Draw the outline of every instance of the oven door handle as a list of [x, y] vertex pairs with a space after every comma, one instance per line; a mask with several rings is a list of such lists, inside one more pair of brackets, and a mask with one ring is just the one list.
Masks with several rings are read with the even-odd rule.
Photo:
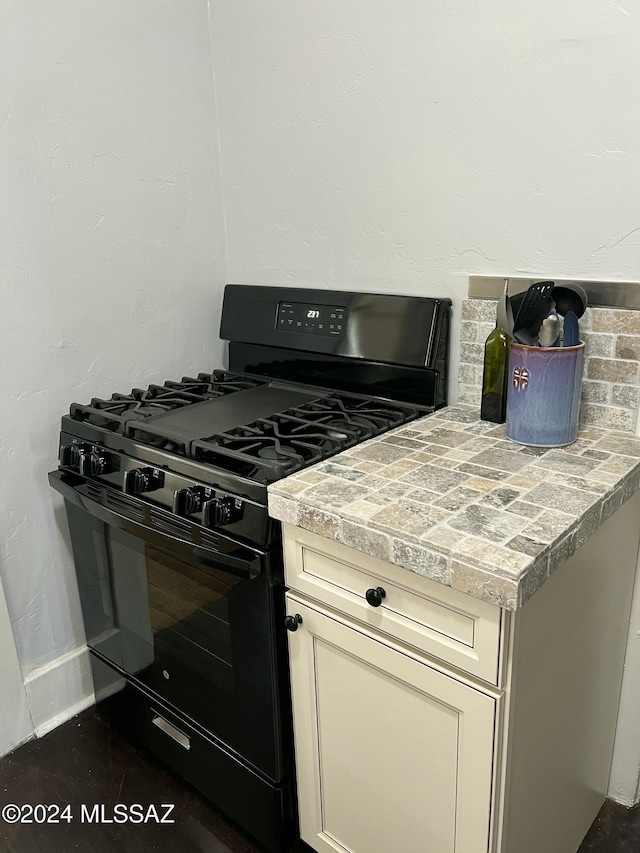
[[50, 485], [67, 500], [101, 521], [119, 528], [152, 544], [164, 545], [171, 544], [188, 549], [198, 558], [214, 562], [216, 567], [241, 578], [255, 578], [263, 572], [264, 556], [255, 552], [224, 537], [220, 537], [222, 541], [232, 544], [240, 556], [220, 552], [214, 547], [208, 547], [192, 540], [157, 528], [152, 523], [148, 505], [141, 503], [135, 507], [144, 511], [144, 520], [129, 517], [124, 513], [106, 505], [109, 498], [107, 490], [99, 485], [101, 501], [79, 491], [87, 482], [78, 476], [57, 471], [48, 473]]

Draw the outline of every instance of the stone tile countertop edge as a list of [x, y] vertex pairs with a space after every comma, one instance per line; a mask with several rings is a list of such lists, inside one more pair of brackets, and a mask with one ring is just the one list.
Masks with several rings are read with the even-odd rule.
[[475, 406], [460, 403], [401, 426], [268, 486], [269, 513], [275, 519], [304, 528], [478, 598], [512, 611], [520, 608], [569, 557], [640, 487], [640, 438], [630, 433], [588, 426], [581, 428], [576, 443], [564, 448], [544, 449], [519, 445], [505, 438], [505, 427], [481, 421]]

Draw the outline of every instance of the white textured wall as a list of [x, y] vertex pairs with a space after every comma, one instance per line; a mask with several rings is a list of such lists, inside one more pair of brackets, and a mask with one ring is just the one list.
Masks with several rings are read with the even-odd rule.
[[[0, 567], [24, 676], [41, 671], [55, 690], [50, 664], [82, 643], [81, 618], [60, 498], [48, 487], [46, 473], [56, 466], [59, 419], [71, 403], [219, 365], [221, 349], [217, 336], [222, 285], [226, 278], [222, 206], [207, 4], [204, 0], [3, 0], [0, 12], [0, 371]], [[47, 721], [35, 709], [35, 727]]]
[[214, 57], [228, 223], [229, 272], [232, 280], [298, 283], [452, 296], [458, 303], [465, 294], [467, 274], [512, 274], [638, 280], [640, 265], [640, 115], [636, 104], [640, 83], [640, 12], [636, 4], [603, 0], [548, 0], [542, 4], [518, 0], [371, 0], [365, 3], [325, 0], [321, 2], [216, 0], [212, 5]]

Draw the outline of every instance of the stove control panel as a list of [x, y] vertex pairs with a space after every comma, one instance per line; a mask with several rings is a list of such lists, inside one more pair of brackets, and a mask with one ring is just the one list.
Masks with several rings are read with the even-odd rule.
[[318, 335], [341, 338], [345, 337], [347, 320], [347, 308], [343, 306], [332, 306], [312, 303], [280, 302], [278, 307], [276, 328], [281, 331]]
[[194, 478], [151, 464], [111, 448], [78, 439], [64, 434], [60, 446], [60, 467], [87, 480], [120, 491], [154, 507], [158, 507], [194, 524], [211, 529], [226, 527], [230, 533], [258, 542], [265, 534], [265, 508], [263, 504], [221, 491], [218, 485], [203, 483]]

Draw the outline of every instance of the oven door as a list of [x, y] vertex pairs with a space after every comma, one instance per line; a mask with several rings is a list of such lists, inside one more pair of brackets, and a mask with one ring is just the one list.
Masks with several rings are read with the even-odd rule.
[[88, 647], [147, 692], [159, 698], [272, 779], [279, 780], [286, 771], [281, 732], [281, 690], [285, 682], [286, 663], [276, 637], [275, 625], [284, 623], [283, 589], [269, 582], [269, 554], [250, 549], [207, 531], [191, 532], [201, 543], [162, 531], [159, 526], [183, 523], [168, 513], [74, 475], [55, 472], [49, 475], [51, 483], [65, 498]]

